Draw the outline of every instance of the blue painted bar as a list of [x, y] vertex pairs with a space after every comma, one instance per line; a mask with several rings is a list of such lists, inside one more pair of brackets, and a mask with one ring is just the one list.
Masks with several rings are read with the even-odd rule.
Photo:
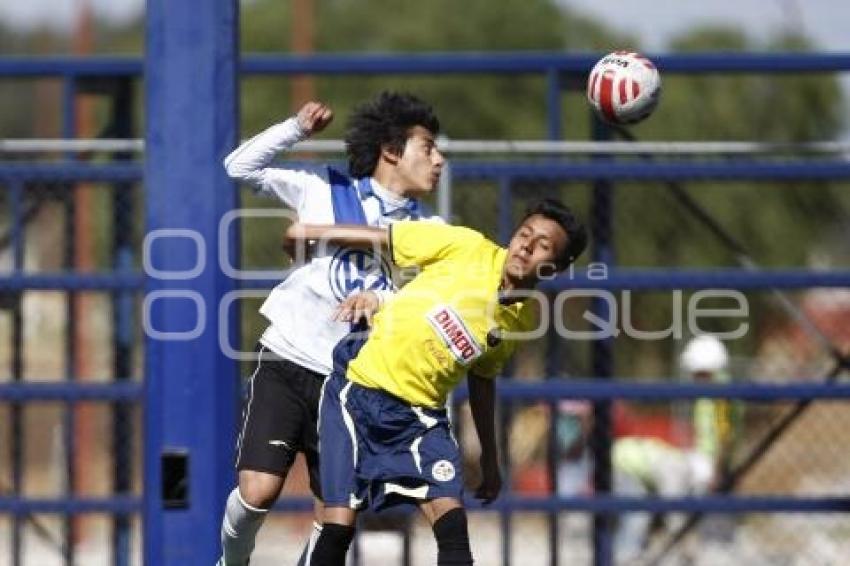
[[[836, 180], [850, 179], [850, 163], [845, 161], [816, 159], [778, 162], [731, 159], [715, 162], [659, 162], [635, 162], [625, 161], [589, 162], [557, 161], [533, 162], [503, 161], [497, 162], [456, 160], [452, 165], [452, 173], [456, 180], [497, 179], [509, 178], [571, 181], [608, 180], [651, 181], [657, 180], [678, 181], [743, 180], [755, 181]], [[0, 162], [0, 180], [24, 180], [38, 182], [101, 181], [106, 182], [137, 181], [142, 179], [143, 167], [138, 163], [83, 164], [25, 164]]]
[[59, 273], [40, 273], [0, 276], [0, 291], [47, 290], [59, 290], [116, 291], [120, 290], [139, 291], [144, 288], [144, 276], [137, 272], [123, 273], [117, 272], [88, 274], [61, 272]]
[[60, 182], [128, 182], [139, 181], [143, 179], [144, 169], [142, 163], [124, 162], [119, 162], [95, 164], [89, 163], [32, 163], [0, 162], [0, 181], [27, 181], [31, 183]]
[[17, 516], [32, 514], [57, 514], [70, 515], [96, 513], [102, 514], [106, 513], [126, 515], [142, 512], [142, 499], [137, 497], [83, 498], [46, 499], [28, 498], [21, 498], [0, 496], [0, 513], [9, 513]]
[[20, 78], [18, 77], [80, 76], [105, 77], [126, 76], [141, 76], [143, 72], [143, 60], [137, 57], [95, 56], [48, 56], [44, 57], [30, 56], [26, 57], [18, 56], [0, 58], [0, 77]]
[[[234, 0], [148, 0], [146, 15], [146, 151], [145, 180], [146, 232], [171, 229], [190, 230], [205, 243], [203, 253], [161, 243], [151, 248], [150, 264], [159, 270], [180, 271], [201, 262], [200, 274], [180, 281], [147, 277], [146, 291], [192, 291], [202, 296], [207, 321], [196, 338], [176, 340], [146, 338], [146, 399], [144, 477], [144, 563], [158, 566], [215, 564], [220, 555], [219, 527], [226, 497], [235, 482], [233, 466], [239, 379], [237, 362], [225, 357], [218, 346], [218, 301], [236, 285], [219, 270], [218, 224], [223, 215], [237, 206], [238, 193], [222, 167], [223, 158], [236, 146], [238, 135], [238, 3]], [[164, 300], [150, 314], [153, 329], [171, 331], [195, 324], [200, 316], [193, 301]], [[185, 501], [166, 508], [162, 484], [165, 453], [186, 457]], [[238, 317], [233, 317], [225, 331], [231, 343], [236, 343]], [[234, 237], [228, 242], [227, 257], [235, 257], [239, 242]]]
[[70, 402], [87, 401], [142, 401], [144, 397], [144, 386], [140, 383], [129, 382], [115, 383], [102, 383], [82, 382], [78, 383], [54, 382], [41, 382], [31, 379], [25, 382], [8, 382], [0, 383], [0, 401], [7, 402], [40, 401], [66, 401]]
[[[703, 398], [732, 399], [763, 402], [778, 402], [812, 400], [850, 400], [850, 383], [824, 383], [814, 378], [801, 379], [794, 383], [742, 382], [722, 384], [685, 383], [674, 381], [644, 381], [619, 379], [602, 383], [592, 378], [571, 379], [552, 379], [535, 382], [521, 382], [502, 380], [496, 382], [497, 394], [500, 401], [535, 401], [553, 398], [566, 399], [600, 400], [619, 399], [651, 401], [666, 401]], [[452, 400], [455, 404], [465, 401], [468, 396], [467, 388], [463, 384], [454, 391]]]
[[[286, 55], [246, 54], [241, 61], [241, 73], [249, 75], [278, 74], [375, 74], [486, 73], [543, 73], [554, 70], [564, 73], [586, 73], [604, 53], [566, 53], [542, 52], [472, 52], [389, 54], [344, 54]], [[812, 72], [838, 72], [850, 70], [850, 53], [717, 53], [648, 54], [663, 72], [682, 74], [748, 72], [769, 73]], [[0, 58], [0, 77], [83, 76], [140, 76], [144, 72], [142, 59], [135, 57], [8, 57]]]
[[598, 290], [645, 290], [708, 289], [755, 290], [788, 289], [799, 289], [819, 287], [850, 287], [850, 271], [809, 271], [802, 269], [767, 269], [755, 271], [734, 268], [709, 270], [691, 269], [651, 268], [636, 269], [610, 269], [607, 273], [607, 277], [601, 279], [597, 276], [590, 273], [568, 273], [540, 284], [539, 289], [546, 291], [557, 291], [575, 289]]
[[763, 181], [820, 180], [850, 179], [850, 165], [847, 161], [818, 159], [789, 161], [762, 161], [734, 159], [706, 162], [692, 161], [664, 162], [660, 161], [642, 162], [609, 160], [596, 162], [555, 161], [531, 162], [479, 162], [458, 160], [452, 164], [452, 173], [456, 180], [471, 179], [486, 179], [510, 177], [517, 179], [576, 181], [603, 180], [645, 181], [650, 180], [683, 181], [734, 180]]
[[[633, 290], [638, 291], [692, 289], [730, 289], [752, 291], [779, 289], [789, 290], [819, 287], [828, 288], [850, 287], [850, 271], [813, 272], [800, 269], [770, 269], [755, 271], [734, 268], [713, 270], [658, 268], [611, 269], [604, 279], [589, 275], [581, 270], [541, 283], [538, 288], [543, 291], [580, 290]], [[247, 279], [239, 282], [241, 289], [270, 289], [281, 281], [270, 270], [268, 278]], [[0, 278], [0, 290], [5, 283]]]
[[[504, 380], [497, 382], [497, 392], [501, 401], [530, 401], [551, 398], [599, 400], [604, 399], [621, 399], [655, 401], [706, 398], [731, 399], [761, 402], [782, 402], [806, 400], [850, 400], [850, 383], [820, 383], [808, 378], [792, 383], [742, 382], [721, 384], [684, 383], [672, 381], [631, 381], [622, 379], [601, 384], [590, 378], [566, 379], [553, 379], [530, 383]], [[143, 400], [144, 386], [137, 382], [115, 384], [82, 383], [74, 384], [31, 380], [24, 383], [0, 383], [0, 401], [8, 402], [31, 401], [139, 401]], [[469, 392], [461, 385], [452, 397], [455, 402], [463, 402], [467, 397]]]
[[[705, 398], [732, 399], [760, 402], [783, 402], [807, 400], [850, 400], [850, 384], [840, 383], [819, 383], [807, 378], [794, 383], [743, 382], [724, 384], [685, 383], [670, 381], [638, 381], [620, 380], [603, 384], [591, 379], [577, 379], [549, 380], [533, 383], [506, 381], [497, 381], [497, 392], [501, 401], [531, 401], [552, 398], [597, 400], [616, 399], [659, 401]], [[81, 383], [75, 384], [31, 380], [25, 383], [0, 383], [0, 401], [9, 402], [32, 401], [142, 401], [144, 390], [143, 384], [134, 382], [115, 384]], [[455, 391], [453, 398], [457, 403], [467, 399], [467, 390], [462, 386]]]
[[[469, 512], [501, 512], [505, 511], [610, 513], [629, 512], [650, 512], [654, 513], [677, 512], [722, 513], [736, 514], [755, 513], [845, 513], [850, 511], [850, 497], [838, 497], [770, 496], [711, 495], [699, 497], [669, 498], [642, 498], [611, 496], [583, 497], [564, 496], [526, 497], [505, 494], [490, 505], [485, 506], [472, 497], [466, 497], [464, 503]], [[274, 512], [310, 512], [312, 508], [312, 498], [283, 497], [273, 507]]]
[[[487, 161], [458, 159], [452, 160], [452, 182], [467, 180], [511, 181], [516, 180], [586, 181], [601, 180], [644, 181], [702, 181], [725, 180], [772, 181], [817, 180], [823, 181], [850, 179], [850, 162], [845, 160], [823, 159], [774, 161], [770, 160], [746, 160], [738, 158], [707, 162], [691, 161], [637, 161], [608, 158], [604, 160], [577, 162], [573, 158], [568, 159]], [[287, 162], [288, 167], [308, 167], [312, 163], [305, 161]], [[344, 170], [346, 165], [340, 161], [328, 162]], [[628, 191], [629, 186], [623, 186], [621, 190]], [[0, 179], [3, 170], [0, 163]]]
[[505, 508], [514, 511], [539, 511], [560, 512], [579, 511], [595, 513], [611, 513], [635, 511], [643, 511], [657, 513], [678, 512], [731, 513], [735, 514], [752, 513], [819, 513], [847, 513], [850, 509], [850, 497], [822, 497], [812, 498], [781, 496], [731, 496], [711, 495], [702, 497], [670, 498], [630, 498], [611, 496], [585, 497], [567, 497], [551, 496], [536, 498], [520, 497], [505, 495], [486, 507], [473, 498], [466, 498], [465, 504], [469, 510], [488, 511], [498, 511]]
[[[714, 495], [700, 497], [670, 498], [640, 498], [608, 496], [604, 497], [527, 497], [504, 495], [486, 507], [471, 496], [464, 501], [467, 509], [474, 512], [510, 511], [587, 512], [676, 512], [741, 513], [771, 513], [780, 512], [821, 513], [850, 512], [850, 498], [846, 497], [752, 496]], [[52, 514], [75, 514], [98, 513], [133, 514], [142, 510], [142, 499], [134, 497], [51, 499], [0, 497], [0, 512], [18, 515], [35, 513]], [[284, 497], [279, 500], [273, 510], [277, 512], [303, 512], [308, 513], [312, 511], [312, 499], [301, 497]]]
[[[454, 52], [450, 53], [404, 54], [380, 54], [291, 56], [247, 54], [243, 59], [241, 71], [245, 74], [350, 74], [507, 73], [518, 74], [543, 73], [553, 70], [565, 73], [587, 73], [604, 53], [571, 54], [548, 52]], [[759, 72], [763, 73], [812, 72], [833, 72], [850, 70], [850, 53], [822, 54], [784, 53], [764, 54], [719, 52], [684, 54], [648, 54], [663, 72], [690, 74], [710, 72]]]

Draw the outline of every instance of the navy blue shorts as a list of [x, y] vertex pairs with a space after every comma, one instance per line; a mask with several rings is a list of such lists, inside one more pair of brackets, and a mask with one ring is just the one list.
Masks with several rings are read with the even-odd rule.
[[415, 407], [381, 390], [363, 387], [346, 379], [344, 372], [348, 361], [355, 356], [364, 342], [363, 338], [343, 340], [335, 351], [335, 370], [325, 381], [320, 408], [319, 425], [321, 491], [326, 506], [340, 506], [358, 509], [369, 507], [378, 510], [400, 503], [409, 503], [443, 497], [462, 498], [463, 482], [459, 448], [452, 434], [446, 410]]

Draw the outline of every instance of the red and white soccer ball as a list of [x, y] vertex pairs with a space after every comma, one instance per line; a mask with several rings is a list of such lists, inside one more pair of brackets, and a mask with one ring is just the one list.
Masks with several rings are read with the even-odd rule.
[[587, 98], [599, 117], [606, 122], [617, 125], [634, 124], [648, 117], [655, 109], [659, 101], [661, 90], [661, 80], [657, 69], [651, 61], [638, 53], [626, 51], [614, 51], [598, 61], [588, 77], [587, 90]]

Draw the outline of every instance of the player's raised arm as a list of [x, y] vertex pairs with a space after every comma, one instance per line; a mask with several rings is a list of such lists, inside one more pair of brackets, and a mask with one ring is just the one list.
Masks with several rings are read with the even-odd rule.
[[280, 152], [288, 150], [297, 143], [325, 129], [333, 119], [333, 111], [325, 104], [318, 102], [307, 102], [295, 116], [272, 126], [243, 143], [225, 158], [224, 165], [228, 175], [233, 179], [252, 185], [259, 191], [278, 197], [291, 208], [298, 210], [303, 198], [303, 191], [313, 185], [320, 187], [326, 184], [320, 172], [305, 169], [297, 170], [270, 166]]
[[311, 101], [306, 103], [299, 111], [296, 116], [298, 124], [307, 137], [322, 131], [330, 124], [333, 119], [333, 112], [330, 107], [320, 102]]

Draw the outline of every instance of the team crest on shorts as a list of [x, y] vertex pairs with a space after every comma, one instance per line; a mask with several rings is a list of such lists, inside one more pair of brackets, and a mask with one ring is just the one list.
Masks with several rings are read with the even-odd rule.
[[452, 463], [447, 460], [438, 460], [433, 466], [431, 472], [434, 479], [441, 482], [447, 482], [452, 480], [455, 476], [455, 469]]

